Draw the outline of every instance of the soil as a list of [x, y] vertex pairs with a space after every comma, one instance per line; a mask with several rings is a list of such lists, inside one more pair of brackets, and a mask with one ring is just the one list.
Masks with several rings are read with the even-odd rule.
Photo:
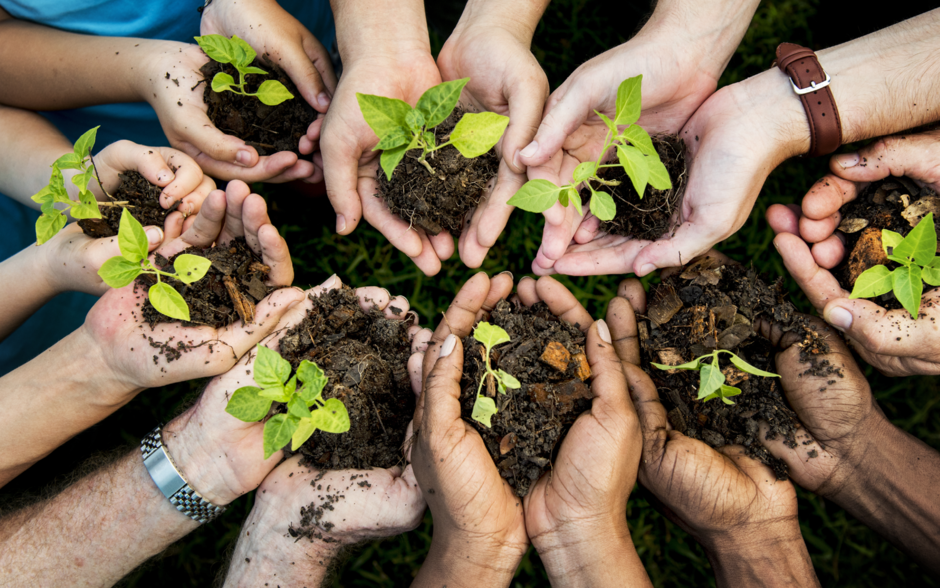
[[536, 481], [548, 469], [567, 431], [581, 413], [589, 409], [592, 395], [589, 385], [590, 370], [585, 354], [585, 337], [578, 327], [556, 317], [543, 302], [528, 308], [501, 300], [486, 320], [508, 331], [511, 341], [491, 350], [491, 369], [502, 369], [520, 380], [521, 388], [508, 390], [506, 394], [497, 394], [495, 383], [484, 385], [483, 393], [495, 398], [498, 411], [491, 419], [492, 428], [488, 428], [471, 418], [480, 379], [486, 375], [483, 346], [470, 335], [464, 339], [465, 358], [461, 397], [462, 415], [480, 434], [501, 475], [512, 487], [517, 496], [525, 496]]
[[[851, 291], [858, 276], [866, 270], [877, 265], [884, 265], [893, 270], [899, 265], [887, 259], [881, 242], [881, 229], [888, 229], [906, 236], [927, 213], [934, 212], [936, 227], [940, 236], [940, 199], [932, 189], [920, 187], [914, 180], [906, 177], [890, 177], [870, 184], [853, 200], [840, 208], [841, 220], [839, 228], [843, 235], [848, 254], [842, 263], [833, 269], [833, 274], [845, 290]], [[888, 309], [898, 309], [903, 307], [890, 292], [874, 300]], [[924, 292], [935, 288], [925, 283]]]
[[[211, 260], [212, 264], [205, 277], [197, 282], [187, 285], [175, 280], [165, 280], [181, 294], [189, 306], [191, 321], [183, 322], [184, 326], [210, 326], [216, 328], [227, 326], [241, 319], [247, 324], [254, 322], [254, 308], [257, 303], [275, 289], [265, 284], [270, 269], [248, 246], [244, 238], [238, 238], [227, 244], [215, 246], [203, 250], [187, 249], [181, 253], [203, 256]], [[144, 320], [152, 326], [158, 323], [175, 321], [157, 311], [147, 299], [142, 310]], [[173, 272], [172, 263], [176, 256], [170, 259], [157, 254], [154, 263], [160, 270]], [[148, 289], [157, 279], [152, 275], [141, 275], [135, 284], [135, 288]]]
[[221, 64], [211, 60], [201, 68], [205, 84], [204, 101], [208, 106], [208, 116], [212, 123], [223, 132], [240, 138], [256, 149], [261, 157], [283, 151], [292, 152], [305, 159], [310, 158], [299, 153], [299, 139], [305, 135], [310, 124], [317, 119], [318, 114], [303, 98], [295, 85], [280, 67], [257, 58], [251, 64], [271, 73], [266, 75], [252, 74], [247, 75], [246, 91], [254, 93], [263, 82], [270, 79], [280, 81], [295, 97], [275, 106], [264, 105], [257, 97], [240, 95], [229, 91], [218, 93], [211, 89], [211, 79], [221, 70], [239, 81], [239, 74], [232, 64]]
[[[402, 219], [432, 235], [446, 231], [456, 238], [461, 234], [467, 213], [480, 202], [489, 183], [497, 177], [499, 158], [493, 149], [478, 158], [466, 159], [452, 145], [428, 155], [427, 161], [435, 172], [434, 176], [418, 160], [421, 150], [410, 150], [396, 168], [390, 182], [380, 168], [377, 173], [379, 193], [375, 196], [384, 198], [390, 209]], [[451, 132], [465, 112], [458, 107], [448, 118], [434, 129], [437, 145], [446, 142]]]
[[601, 229], [607, 233], [632, 237], [644, 240], [655, 240], [674, 230], [676, 214], [681, 204], [688, 177], [685, 145], [682, 139], [675, 135], [652, 136], [653, 144], [669, 173], [673, 186], [670, 190], [658, 190], [648, 185], [641, 200], [630, 179], [622, 167], [605, 168], [602, 177], [607, 180], [620, 180], [620, 185], [613, 187], [604, 187], [614, 198], [617, 208], [617, 213], [613, 220], [601, 223]]
[[322, 470], [388, 468], [401, 464], [406, 431], [415, 411], [415, 396], [411, 386], [407, 363], [411, 353], [411, 345], [407, 330], [414, 323], [409, 320], [389, 320], [378, 310], [363, 312], [354, 290], [345, 287], [312, 298], [313, 307], [301, 323], [287, 331], [280, 343], [280, 353], [296, 369], [304, 359], [314, 362], [325, 372], [328, 382], [323, 392], [324, 398], [339, 398], [347, 408], [351, 424], [349, 431], [340, 435], [316, 431], [299, 450], [303, 457], [300, 464]]
[[[162, 192], [161, 188], [152, 184], [136, 171], [128, 171], [120, 173], [121, 186], [111, 195], [113, 202], [128, 202], [128, 206], [134, 217], [144, 226], [152, 226], [164, 227], [166, 216], [178, 208], [179, 202], [174, 203], [169, 209], [164, 209], [160, 204], [159, 199]], [[118, 234], [123, 206], [101, 206], [100, 210], [102, 215], [101, 219], [85, 219], [78, 221], [80, 226], [85, 234], [93, 238], [111, 237]]]
[[776, 373], [775, 358], [776, 350], [771, 342], [756, 332], [757, 321], [771, 321], [802, 338], [800, 358], [807, 368], [806, 374], [829, 376], [829, 385], [844, 374], [818, 355], [829, 352], [828, 345], [786, 298], [782, 278], [770, 285], [751, 267], [734, 264], [724, 265], [712, 258], [701, 258], [686, 266], [682, 273], [665, 278], [651, 289], [647, 314], [637, 317], [643, 366], [656, 385], [672, 426], [689, 437], [700, 440], [715, 448], [731, 444], [744, 446], [747, 454], [772, 468], [779, 480], [787, 479], [787, 467], [783, 461], [773, 457], [759, 442], [759, 421], [766, 421], [771, 427], [765, 439], [782, 437], [789, 446], [796, 447], [794, 432], [799, 420], [786, 402], [779, 378], [766, 378], [744, 373], [731, 366], [726, 354], [721, 355], [721, 367], [728, 384], [740, 388], [743, 393], [732, 398], [734, 405], [727, 405], [717, 398], [704, 402], [696, 400], [700, 373], [686, 370], [663, 371], [651, 366], [651, 362], [672, 365], [684, 363], [718, 349], [730, 350], [755, 367]]

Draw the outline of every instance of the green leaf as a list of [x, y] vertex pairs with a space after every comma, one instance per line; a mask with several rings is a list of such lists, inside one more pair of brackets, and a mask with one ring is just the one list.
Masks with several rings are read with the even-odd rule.
[[698, 398], [701, 399], [719, 390], [725, 381], [725, 377], [717, 366], [711, 364], [703, 363], [701, 367], [700, 376], [700, 383], [698, 393]]
[[287, 404], [289, 413], [301, 419], [306, 419], [311, 417], [311, 412], [303, 399], [296, 395], [293, 395], [289, 400]]
[[763, 377], [781, 377], [777, 374], [762, 370], [750, 364], [735, 354], [731, 353], [730, 362], [740, 370], [751, 374]]
[[472, 419], [482, 424], [488, 428], [492, 428], [491, 419], [497, 412], [495, 401], [489, 397], [483, 396], [478, 396], [475, 401], [471, 416]]
[[54, 202], [52, 191], [49, 184], [41, 189], [38, 193], [34, 194], [31, 198], [34, 202], [41, 204], [52, 203]]
[[53, 197], [53, 201], [63, 203], [70, 205], [72, 204], [65, 187], [63, 174], [58, 168], [54, 167], [50, 178], [50, 182], [48, 186]]
[[252, 386], [246, 386], [236, 390], [232, 395], [227, 404], [225, 409], [227, 413], [244, 422], [257, 422], [264, 418], [270, 410], [272, 403], [272, 399], [264, 398], [259, 395], [260, 389]]
[[922, 277], [923, 281], [932, 286], [940, 286], [940, 269], [933, 267], [924, 267], [922, 273]]
[[218, 93], [229, 90], [236, 85], [233, 77], [225, 72], [218, 72], [213, 78], [211, 85], [212, 90]]
[[630, 146], [617, 145], [617, 152], [619, 161], [630, 178], [633, 185], [638, 195], [642, 200], [649, 177], [649, 166], [646, 158], [636, 147]]
[[521, 387], [521, 384], [515, 377], [501, 369], [497, 369], [496, 373], [501, 384], [506, 388], [513, 389], [517, 389]]
[[101, 127], [99, 125], [83, 133], [75, 142], [73, 148], [74, 154], [82, 160], [89, 155], [95, 144], [97, 131]]
[[257, 355], [254, 362], [254, 379], [256, 383], [265, 388], [280, 387], [288, 380], [291, 372], [291, 366], [289, 362], [281, 357], [277, 352], [259, 344], [257, 347]]
[[90, 167], [82, 173], [77, 174], [72, 177], [72, 183], [79, 188], [80, 192], [88, 191], [88, 184], [94, 176], [95, 172], [93, 167]]
[[562, 189], [546, 180], [540, 179], [527, 181], [509, 200], [508, 204], [522, 209], [529, 212], [540, 213], [550, 208], [559, 198], [560, 193]]
[[904, 266], [911, 265], [911, 260], [905, 257], [898, 256], [898, 255], [891, 254], [886, 256], [888, 259], [897, 263]]
[[149, 242], [146, 234], [140, 222], [125, 208], [122, 212], [119, 224], [118, 241], [120, 250], [123, 257], [129, 261], [134, 262], [139, 262], [147, 257], [149, 249]]
[[188, 254], [180, 254], [174, 261], [174, 268], [176, 272], [177, 279], [187, 284], [193, 283], [201, 279], [205, 276], [212, 264], [210, 260], [204, 257]]
[[445, 120], [453, 111], [465, 86], [471, 78], [464, 78], [443, 83], [428, 89], [420, 98], [415, 106], [415, 110], [419, 111], [423, 118], [423, 123], [429, 129], [435, 127]]
[[701, 364], [701, 359], [696, 359], [686, 363], [673, 366], [655, 363], [651, 362], [651, 365], [661, 370], [665, 370], [665, 371], [678, 369], [681, 370], [698, 370]]
[[733, 386], [725, 385], [720, 386], [720, 395], [723, 397], [729, 397], [739, 395], [743, 392], [741, 389]]
[[327, 377], [323, 371], [318, 365], [307, 360], [303, 360], [297, 370], [297, 376], [303, 384], [300, 390], [299, 395], [306, 403], [308, 407], [313, 405], [316, 399], [320, 397], [324, 388], [328, 381]]
[[576, 167], [573, 173], [573, 183], [577, 184], [594, 177], [597, 171], [595, 162], [583, 162]]
[[670, 190], [673, 186], [668, 171], [657, 155], [647, 157], [646, 161], [649, 168], [649, 176], [648, 181], [651, 186], [658, 190]]
[[938, 268], [940, 268], [940, 256], [937, 256], [928, 263], [925, 267]]
[[583, 206], [580, 194], [574, 187], [568, 187], [567, 192], [568, 198], [573, 202], [576, 210], [580, 216], [584, 216], [583, 209], [582, 211]]
[[417, 145], [417, 138], [415, 135], [410, 144], [383, 151], [380, 157], [380, 164], [390, 182], [394, 170], [401, 161], [408, 150], [414, 149]]
[[425, 131], [422, 136], [425, 143], [428, 149], [432, 149], [437, 146], [436, 137], [434, 133], [430, 131]]
[[231, 44], [233, 56], [233, 65], [241, 71], [252, 63], [257, 55], [256, 51], [246, 42], [235, 34], [231, 39]]
[[310, 437], [318, 429], [309, 418], [307, 419], [301, 419], [292, 437], [292, 443], [291, 447], [292, 451], [297, 451]]
[[156, 310], [167, 317], [183, 321], [190, 321], [190, 316], [189, 309], [181, 294], [172, 287], [164, 282], [159, 282], [150, 287], [149, 292], [149, 298], [151, 303]]
[[97, 272], [103, 281], [110, 287], [115, 289], [124, 287], [128, 285], [138, 277], [142, 271], [139, 262], [132, 262], [127, 260], [120, 256], [115, 256], [105, 261]]
[[281, 82], [274, 80], [265, 80], [259, 87], [255, 95], [263, 104], [270, 106], [275, 106], [295, 97]]
[[509, 122], [509, 117], [490, 112], [481, 113], [466, 113], [457, 123], [450, 135], [450, 143], [466, 158], [474, 158], [484, 154], [494, 147], [502, 136]]
[[563, 207], [567, 207], [569, 203], [569, 196], [570, 188], [563, 188], [559, 193], [558, 197], [558, 201]]
[[323, 406], [316, 410], [312, 411], [311, 421], [317, 428], [326, 432], [338, 434], [348, 431], [350, 427], [350, 419], [346, 408], [342, 402], [335, 398], [329, 398], [324, 401]]
[[236, 57], [236, 51], [232, 41], [224, 36], [215, 34], [194, 37], [200, 47], [205, 52], [207, 56], [219, 63], [233, 63]]
[[376, 135], [381, 138], [387, 135], [394, 129], [399, 128], [403, 130], [408, 129], [405, 119], [408, 113], [412, 111], [411, 106], [401, 100], [372, 95], [356, 93], [357, 99], [364, 119]]
[[892, 249], [903, 241], [904, 237], [898, 233], [887, 229], [882, 229], [882, 242], [883, 248], [886, 254], [890, 254], [889, 249]]
[[[44, 212], [36, 221], [37, 244], [40, 246], [52, 238], [67, 224], [67, 220], [66, 216], [57, 211], [53, 214], [48, 214]], [[46, 204], [44, 207], [52, 204]]]
[[605, 124], [611, 132], [614, 137], [618, 136], [619, 130], [615, 123], [604, 114], [596, 110], [594, 112]]
[[293, 375], [284, 385], [285, 392], [289, 397], [295, 393], [297, 385], [297, 375]]
[[593, 191], [589, 205], [591, 213], [602, 221], [611, 221], [616, 215], [616, 205], [612, 197], [604, 191]]
[[79, 193], [79, 203], [73, 205], [69, 211], [73, 218], [77, 220], [102, 217], [98, 204], [94, 196], [91, 192], [87, 190]]
[[908, 234], [902, 241], [893, 248], [893, 254], [902, 257], [913, 258], [914, 262], [920, 265], [927, 265], [936, 256], [937, 240], [932, 212], [926, 215]]
[[886, 293], [892, 290], [894, 286], [892, 271], [882, 265], [877, 265], [861, 273], [856, 280], [849, 298], [853, 299], [860, 298], [872, 298]]
[[279, 402], [284, 403], [289, 402], [291, 395], [285, 388], [284, 384], [280, 384], [275, 387], [260, 389], [259, 396]]
[[893, 288], [895, 296], [898, 300], [915, 320], [918, 316], [923, 288], [923, 284], [920, 266], [915, 266], [897, 268], [893, 273]]
[[383, 151], [406, 145], [412, 140], [413, 134], [405, 131], [404, 129], [399, 128], [395, 128], [388, 134], [381, 138], [379, 142], [372, 150], [374, 151], [381, 150]]
[[632, 145], [645, 155], [659, 157], [654, 147], [650, 136], [643, 128], [634, 124], [625, 129], [621, 135], [623, 139], [626, 139]]
[[623, 81], [618, 88], [617, 96], [615, 124], [619, 126], [626, 125], [631, 125], [639, 119], [641, 111], [641, 90], [642, 74]]
[[299, 423], [296, 417], [290, 417], [283, 413], [272, 416], [265, 424], [263, 434], [264, 460], [268, 458], [287, 444], [298, 427]]
[[245, 67], [238, 70], [244, 75], [253, 74], [265, 75], [269, 73], [268, 72], [260, 68], [252, 66]]
[[71, 152], [63, 155], [54, 162], [54, 167], [60, 170], [69, 169], [83, 170], [82, 158], [73, 152]]
[[510, 336], [505, 330], [498, 326], [485, 322], [480, 322], [475, 328], [473, 332], [474, 338], [485, 346], [488, 350], [492, 350], [496, 346], [501, 344], [510, 342]]
[[405, 122], [406, 128], [410, 129], [412, 132], [417, 133], [421, 130], [424, 124], [424, 115], [416, 110], [410, 110], [405, 117]]

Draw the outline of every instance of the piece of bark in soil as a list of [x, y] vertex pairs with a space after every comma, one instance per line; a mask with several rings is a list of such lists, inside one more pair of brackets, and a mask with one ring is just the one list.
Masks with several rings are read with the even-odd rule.
[[[392, 212], [413, 226], [421, 228], [433, 236], [446, 231], [456, 238], [461, 234], [467, 213], [479, 203], [491, 183], [495, 181], [500, 160], [493, 149], [478, 158], [466, 159], [452, 145], [428, 155], [427, 161], [435, 172], [433, 176], [418, 160], [421, 153], [420, 149], [408, 151], [393, 173], [391, 182], [380, 167], [377, 172], [378, 197], [383, 198]], [[437, 145], [445, 143], [453, 129], [465, 111], [458, 107], [448, 118], [434, 129]]]
[[[139, 172], [131, 170], [119, 173], [121, 184], [111, 196], [113, 202], [127, 202], [131, 214], [144, 226], [153, 226], [164, 227], [166, 216], [179, 207], [179, 200], [168, 209], [163, 209], [159, 200], [163, 189], [147, 181]], [[100, 206], [102, 219], [83, 219], [78, 221], [84, 233], [93, 238], [111, 237], [118, 234], [123, 206]]]

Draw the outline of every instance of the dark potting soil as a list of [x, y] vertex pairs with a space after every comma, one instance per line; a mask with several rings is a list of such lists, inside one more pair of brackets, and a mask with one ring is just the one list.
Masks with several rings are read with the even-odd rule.
[[[182, 323], [186, 326], [209, 326], [218, 328], [232, 324], [241, 318], [246, 324], [254, 322], [254, 310], [257, 303], [275, 289], [265, 285], [270, 269], [248, 246], [244, 238], [238, 238], [227, 244], [214, 246], [203, 250], [187, 249], [180, 253], [204, 256], [211, 260], [212, 265], [203, 279], [188, 285], [176, 280], [164, 279], [181, 294], [189, 307], [191, 321]], [[144, 320], [152, 326], [158, 323], [175, 321], [157, 311], [147, 299], [142, 310]], [[176, 256], [170, 259], [156, 254], [155, 265], [163, 271], [174, 272], [172, 263]], [[134, 286], [145, 291], [157, 280], [151, 275], [141, 275]]]
[[[178, 208], [179, 202], [174, 203], [169, 209], [164, 209], [160, 204], [159, 199], [162, 192], [161, 188], [152, 184], [136, 171], [127, 171], [119, 174], [122, 183], [117, 190], [111, 195], [114, 202], [128, 202], [128, 206], [135, 219], [144, 226], [154, 225], [163, 228], [167, 215]], [[123, 206], [100, 206], [101, 219], [85, 219], [78, 221], [80, 226], [85, 234], [93, 238], [111, 237], [118, 234]]]
[[732, 397], [734, 405], [726, 405], [718, 398], [703, 402], [696, 399], [700, 376], [697, 371], [677, 370], [663, 371], [651, 366], [651, 362], [677, 366], [718, 349], [728, 349], [757, 368], [776, 373], [774, 345], [756, 332], [755, 324], [760, 320], [776, 322], [786, 332], [794, 332], [802, 338], [800, 360], [806, 364], [806, 374], [830, 376], [830, 384], [843, 373], [818, 355], [829, 352], [828, 345], [805, 318], [786, 299], [782, 279], [769, 286], [753, 268], [735, 264], [724, 265], [711, 258], [702, 258], [687, 265], [682, 273], [665, 278], [651, 289], [647, 314], [637, 317], [643, 366], [656, 385], [672, 426], [689, 437], [700, 440], [715, 448], [731, 444], [744, 446], [746, 453], [772, 468], [778, 479], [787, 479], [787, 467], [783, 461], [773, 457], [759, 442], [759, 420], [770, 424], [767, 440], [782, 437], [789, 446], [796, 447], [794, 432], [799, 420], [786, 402], [779, 378], [764, 378], [737, 370], [722, 353], [720, 366], [728, 384], [740, 388], [743, 394]]
[[386, 319], [380, 310], [363, 311], [354, 290], [345, 287], [312, 298], [313, 307], [301, 323], [287, 331], [280, 343], [280, 353], [296, 369], [304, 359], [314, 362], [325, 372], [328, 382], [323, 392], [324, 398], [338, 398], [345, 404], [350, 417], [351, 429], [342, 435], [316, 431], [299, 450], [303, 457], [301, 464], [323, 470], [389, 468], [402, 463], [402, 449], [408, 424], [414, 416], [415, 396], [412, 390], [407, 365], [411, 352], [411, 344], [407, 332], [413, 321]]
[[504, 370], [518, 379], [522, 387], [499, 394], [491, 377], [484, 386], [483, 393], [495, 399], [498, 411], [491, 419], [492, 428], [488, 428], [471, 418], [480, 379], [486, 375], [483, 346], [470, 335], [463, 339], [465, 354], [461, 397], [462, 415], [480, 434], [501, 475], [513, 488], [516, 495], [522, 497], [548, 468], [569, 428], [581, 413], [589, 409], [592, 396], [589, 384], [590, 371], [585, 354], [585, 337], [579, 328], [556, 317], [543, 302], [528, 308], [501, 300], [491, 313], [488, 322], [503, 327], [512, 340], [491, 350], [491, 368]]
[[[877, 265], [884, 265], [893, 270], [899, 265], [888, 259], [882, 246], [881, 229], [888, 229], [906, 236], [920, 220], [930, 212], [934, 212], [935, 224], [940, 236], [940, 198], [932, 189], [920, 186], [909, 177], [890, 177], [870, 184], [853, 200], [840, 208], [841, 220], [839, 229], [844, 235], [847, 255], [841, 264], [834, 268], [833, 273], [844, 289], [851, 291], [858, 276], [866, 270]], [[877, 303], [889, 309], [899, 309], [903, 307], [891, 292], [874, 299]], [[935, 288], [925, 283], [924, 292]]]
[[688, 176], [685, 146], [683, 139], [673, 135], [652, 136], [653, 145], [670, 175], [673, 186], [670, 190], [658, 190], [648, 185], [641, 200], [630, 179], [621, 167], [605, 168], [603, 178], [607, 180], [620, 180], [620, 185], [613, 187], [603, 187], [604, 191], [609, 191], [615, 200], [617, 212], [613, 220], [601, 222], [601, 229], [607, 233], [632, 237], [645, 240], [655, 240], [674, 230], [675, 216], [681, 205]]
[[204, 101], [208, 106], [208, 116], [212, 123], [223, 132], [240, 138], [264, 156], [283, 151], [293, 152], [304, 158], [310, 158], [299, 153], [299, 139], [305, 135], [310, 124], [316, 120], [318, 113], [303, 99], [295, 85], [280, 67], [257, 58], [251, 65], [268, 71], [268, 75], [252, 74], [247, 75], [246, 91], [254, 93], [263, 82], [270, 79], [280, 81], [294, 97], [276, 106], [268, 106], [253, 96], [244, 96], [228, 91], [217, 93], [211, 89], [211, 79], [221, 70], [239, 81], [239, 74], [232, 64], [221, 64], [211, 60], [201, 68], [205, 84]]
[[[396, 168], [390, 182], [380, 168], [377, 176], [379, 193], [375, 196], [384, 198], [390, 209], [402, 219], [432, 235], [446, 231], [456, 238], [461, 234], [467, 213], [479, 203], [490, 181], [495, 181], [500, 160], [493, 149], [478, 158], [466, 159], [452, 145], [428, 155], [427, 161], [435, 172], [434, 176], [418, 160], [421, 150], [409, 150]], [[434, 129], [437, 145], [446, 142], [451, 132], [465, 112], [458, 107], [448, 118]]]

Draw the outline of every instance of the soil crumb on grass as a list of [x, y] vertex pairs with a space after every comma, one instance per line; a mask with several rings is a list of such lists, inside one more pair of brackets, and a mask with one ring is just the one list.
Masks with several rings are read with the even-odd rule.
[[486, 375], [483, 346], [470, 335], [463, 340], [465, 355], [460, 398], [463, 418], [479, 432], [502, 477], [512, 486], [517, 496], [524, 497], [550, 464], [567, 431], [581, 413], [589, 409], [592, 396], [589, 379], [590, 371], [585, 354], [585, 335], [575, 326], [554, 316], [546, 304], [540, 302], [528, 308], [500, 300], [487, 321], [501, 327], [510, 335], [511, 341], [491, 350], [491, 368], [504, 370], [519, 380], [521, 387], [500, 395], [496, 390], [495, 382], [484, 384], [483, 393], [495, 399], [498, 411], [491, 419], [492, 428], [488, 428], [471, 418], [480, 379]]
[[653, 144], [668, 172], [673, 185], [671, 190], [658, 190], [648, 185], [644, 193], [644, 197], [640, 199], [631, 181], [622, 167], [606, 168], [602, 177], [606, 180], [617, 180], [621, 182], [617, 187], [601, 186], [612, 195], [616, 204], [617, 212], [613, 220], [601, 222], [601, 229], [607, 233], [632, 237], [644, 240], [655, 240], [674, 230], [675, 216], [681, 205], [688, 176], [684, 141], [676, 136], [652, 136]]
[[[493, 149], [478, 158], [466, 159], [452, 145], [428, 155], [427, 161], [435, 172], [434, 176], [417, 160], [421, 154], [421, 149], [408, 151], [393, 173], [391, 181], [387, 179], [384, 171], [380, 168], [377, 173], [378, 189], [377, 197], [383, 197], [393, 213], [412, 225], [423, 229], [432, 236], [446, 231], [456, 238], [461, 234], [466, 214], [480, 202], [489, 183], [495, 181], [500, 160]], [[437, 145], [445, 143], [456, 124], [465, 112], [458, 107], [448, 118], [434, 129]]]
[[257, 97], [240, 95], [229, 91], [218, 93], [211, 89], [211, 82], [216, 73], [221, 71], [230, 74], [237, 82], [240, 76], [232, 64], [221, 64], [211, 60], [200, 69], [205, 81], [204, 101], [208, 106], [208, 118], [223, 132], [240, 138], [256, 149], [261, 157], [283, 151], [292, 152], [305, 159], [311, 158], [300, 154], [299, 149], [300, 138], [305, 135], [310, 124], [316, 120], [318, 114], [303, 98], [295, 85], [281, 68], [256, 58], [251, 65], [267, 71], [267, 75], [247, 74], [246, 91], [254, 93], [263, 82], [269, 80], [279, 80], [294, 97], [276, 106], [265, 105]]
[[744, 373], [730, 365], [726, 354], [721, 355], [721, 368], [727, 379], [726, 384], [742, 389], [742, 394], [733, 397], [734, 405], [726, 405], [718, 398], [703, 402], [696, 399], [699, 385], [699, 372], [683, 370], [663, 371], [651, 366], [651, 362], [677, 366], [718, 349], [728, 349], [759, 369], [776, 373], [775, 358], [776, 350], [770, 341], [758, 334], [755, 326], [758, 321], [773, 321], [785, 332], [793, 332], [801, 338], [800, 360], [806, 364], [805, 374], [842, 377], [841, 371], [819, 356], [829, 352], [829, 347], [812, 326], [785, 298], [782, 279], [769, 286], [753, 268], [735, 264], [726, 265], [706, 257], [690, 263], [682, 273], [665, 278], [651, 289], [647, 315], [638, 316], [638, 328], [641, 347], [642, 365], [657, 386], [661, 400], [668, 411], [669, 421], [676, 430], [716, 448], [731, 444], [744, 446], [747, 454], [772, 468], [779, 480], [787, 479], [787, 468], [784, 462], [772, 456], [760, 443], [759, 422], [763, 420], [770, 424], [767, 440], [782, 437], [788, 446], [797, 447], [794, 432], [799, 423], [796, 415], [787, 404], [779, 378], [766, 378]]
[[296, 369], [303, 359], [316, 363], [326, 374], [328, 381], [323, 391], [323, 398], [337, 398], [343, 402], [349, 414], [351, 425], [348, 432], [339, 435], [317, 431], [299, 450], [303, 457], [301, 464], [322, 470], [388, 468], [401, 464], [407, 426], [414, 414], [415, 398], [406, 364], [412, 352], [408, 329], [413, 323], [407, 320], [388, 320], [378, 308], [364, 313], [354, 290], [344, 287], [312, 298], [313, 307], [301, 323], [287, 331], [280, 343], [280, 353]]
[[[219, 328], [232, 324], [240, 319], [246, 323], [254, 322], [254, 310], [257, 303], [275, 289], [265, 284], [270, 269], [248, 246], [244, 238], [238, 238], [227, 244], [214, 246], [207, 249], [185, 249], [182, 253], [202, 256], [212, 260], [212, 265], [204, 278], [192, 284], [187, 285], [172, 279], [162, 278], [181, 294], [189, 307], [191, 320], [183, 326], [208, 326]], [[158, 323], [175, 321], [156, 311], [148, 299], [144, 304], [142, 310], [144, 321], [153, 326]], [[136, 280], [135, 288], [145, 292], [157, 279], [151, 275], [143, 275]], [[155, 264], [159, 269], [173, 273], [172, 263], [176, 256], [169, 260], [158, 254], [155, 259]]]
[[[164, 209], [160, 204], [159, 199], [163, 189], [152, 184], [138, 172], [133, 170], [119, 173], [121, 183], [118, 189], [111, 195], [114, 202], [128, 202], [128, 207], [133, 216], [144, 226], [154, 225], [163, 228], [167, 215], [178, 208], [179, 200], [168, 209]], [[85, 234], [93, 238], [111, 237], [118, 234], [123, 207], [117, 206], [101, 206], [100, 210], [102, 215], [101, 219], [85, 219], [78, 221], [80, 226]]]

